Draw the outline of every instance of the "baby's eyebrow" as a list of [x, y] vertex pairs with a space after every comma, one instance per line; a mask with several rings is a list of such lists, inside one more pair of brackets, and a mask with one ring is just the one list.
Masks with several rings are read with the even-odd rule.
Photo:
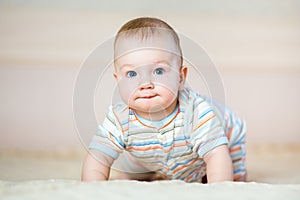
[[119, 69], [124, 72], [129, 71], [127, 70], [132, 70], [133, 66], [134, 68], [133, 64], [125, 64], [121, 65]]
[[156, 61], [155, 64], [165, 64], [170, 65], [170, 63], [168, 61], [164, 60], [159, 60], [161, 61]]
[[123, 64], [122, 63], [121, 68], [126, 67], [133, 67], [133, 64]]
[[162, 61], [157, 61], [153, 64], [157, 65], [162, 64], [165, 66], [171, 66], [170, 62], [169, 62], [165, 60], [160, 60]]

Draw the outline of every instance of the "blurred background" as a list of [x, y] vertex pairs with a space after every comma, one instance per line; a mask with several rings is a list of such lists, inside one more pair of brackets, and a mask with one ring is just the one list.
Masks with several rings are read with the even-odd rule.
[[[74, 84], [81, 65], [95, 47], [113, 36], [122, 24], [135, 17], [146, 16], [158, 17], [166, 21], [175, 29], [203, 47], [216, 65], [222, 77], [226, 96], [226, 103], [236, 110], [247, 121], [248, 133], [247, 137], [249, 174], [250, 180], [275, 183], [300, 183], [299, 169], [300, 165], [300, 24], [300, 0], [255, 0], [251, 1], [237, 0], [217, 1], [189, 0], [176, 2], [169, 0], [133, 0], [121, 1], [65, 0], [61, 1], [31, 0], [26, 1], [18, 0], [0, 0], [0, 180], [25, 180], [49, 178], [62, 178], [79, 179], [82, 160], [85, 151], [77, 135], [72, 108], [72, 96]], [[109, 100], [103, 91], [103, 112], [97, 113], [100, 119], [104, 117]]]

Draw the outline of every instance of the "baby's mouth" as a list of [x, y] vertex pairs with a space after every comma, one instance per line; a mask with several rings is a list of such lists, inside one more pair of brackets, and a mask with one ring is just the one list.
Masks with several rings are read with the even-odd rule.
[[142, 96], [137, 99], [151, 99], [157, 96], [158, 95], [144, 95], [146, 96]]

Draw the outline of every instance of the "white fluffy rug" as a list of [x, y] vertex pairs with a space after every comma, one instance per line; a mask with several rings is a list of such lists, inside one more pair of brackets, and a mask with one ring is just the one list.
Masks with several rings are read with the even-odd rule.
[[286, 199], [291, 200], [300, 200], [300, 185], [296, 184], [285, 185], [275, 184], [265, 184], [252, 182], [248, 183], [237, 183], [227, 182], [214, 184], [186, 183], [179, 181], [162, 181], [148, 182], [126, 181], [115, 181], [99, 182], [85, 183], [77, 181], [57, 180], [45, 180], [43, 181], [7, 182], [0, 182], [0, 199], [4, 200], [9, 199], [41, 199], [45, 200], [50, 199], [70, 199], [74, 200], [79, 199], [89, 200], [96, 199], [100, 199], [104, 200], [113, 199], [132, 200], [137, 199], [141, 200], [178, 199], [224, 199], [249, 199], [253, 200], [257, 199], [270, 200], [282, 200]]

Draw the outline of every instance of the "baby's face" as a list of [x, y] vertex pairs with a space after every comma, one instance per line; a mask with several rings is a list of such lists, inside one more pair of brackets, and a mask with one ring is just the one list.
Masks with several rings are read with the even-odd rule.
[[162, 50], [148, 48], [146, 49], [135, 50], [120, 57], [115, 61], [115, 73], [114, 75], [118, 83], [120, 94], [124, 102], [126, 103], [140, 115], [147, 118], [153, 113], [160, 113], [162, 118], [166, 116], [172, 112], [177, 103], [177, 95], [184, 82], [186, 74], [186, 68], [180, 67], [180, 59], [175, 54]]

